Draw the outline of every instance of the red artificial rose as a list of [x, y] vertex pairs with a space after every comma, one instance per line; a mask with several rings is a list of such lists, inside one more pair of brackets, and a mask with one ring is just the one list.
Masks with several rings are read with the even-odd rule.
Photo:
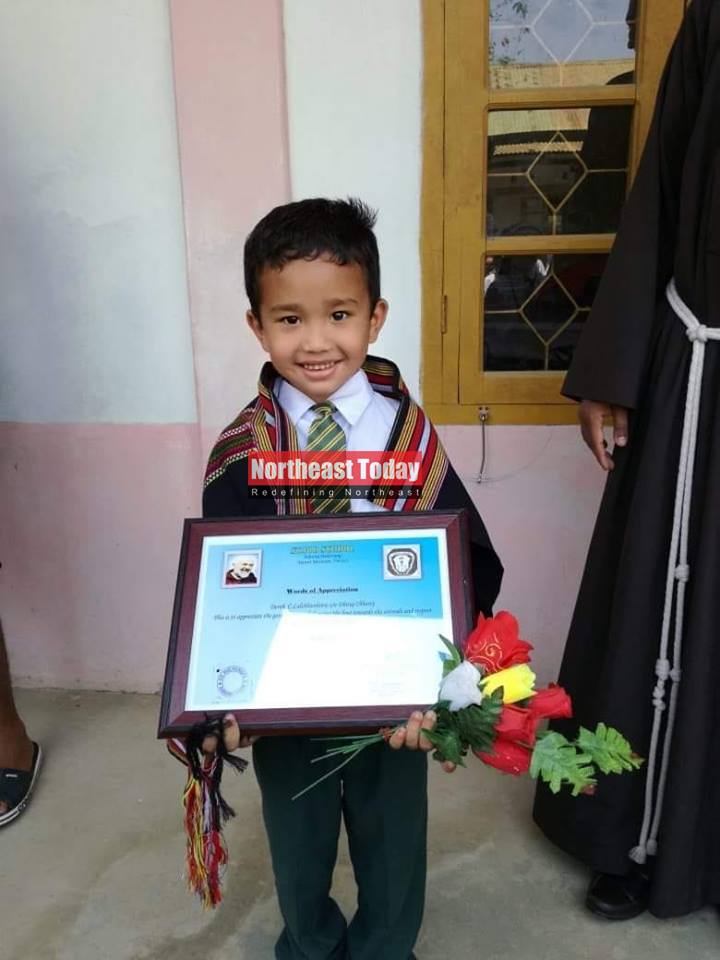
[[502, 611], [493, 617], [487, 618], [480, 614], [477, 625], [467, 639], [464, 652], [465, 658], [480, 668], [484, 674], [491, 674], [515, 665], [530, 662], [529, 651], [533, 649], [532, 645], [520, 639], [518, 621], [508, 611]]
[[499, 740], [494, 744], [494, 753], [475, 753], [483, 762], [503, 772], [518, 776], [527, 772], [530, 766], [532, 751], [522, 745], [506, 740]]
[[572, 704], [571, 699], [563, 687], [556, 684], [550, 684], [548, 688], [537, 691], [529, 702], [528, 707], [531, 714], [538, 720], [546, 718], [568, 718], [572, 716]]
[[535, 744], [536, 736], [536, 730], [539, 720], [537, 716], [533, 715], [529, 709], [509, 704], [503, 706], [495, 731], [499, 738], [512, 741], [520, 741], [531, 746]]

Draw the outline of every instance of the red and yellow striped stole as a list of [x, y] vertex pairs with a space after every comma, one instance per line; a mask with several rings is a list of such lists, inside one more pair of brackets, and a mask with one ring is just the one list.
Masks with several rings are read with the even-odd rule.
[[[423, 488], [420, 497], [377, 496], [372, 502], [388, 509], [400, 511], [429, 510], [434, 506], [448, 468], [448, 460], [434, 427], [422, 409], [411, 397], [396, 365], [389, 360], [367, 355], [363, 368], [373, 389], [382, 395], [400, 402], [386, 450], [405, 453], [419, 452], [422, 456], [418, 484]], [[278, 375], [271, 363], [265, 363], [261, 371], [257, 396], [221, 434], [210, 455], [205, 478], [205, 488], [216, 480], [234, 463], [248, 456], [251, 451], [295, 451], [300, 449], [294, 427], [275, 397], [273, 387]], [[302, 514], [312, 512], [311, 501], [298, 496], [279, 497], [275, 497], [278, 514]]]

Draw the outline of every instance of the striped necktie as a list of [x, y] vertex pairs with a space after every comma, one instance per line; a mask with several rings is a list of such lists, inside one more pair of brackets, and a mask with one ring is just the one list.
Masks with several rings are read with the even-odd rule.
[[[306, 452], [341, 452], [347, 449], [347, 441], [344, 430], [333, 418], [333, 414], [336, 410], [335, 404], [325, 401], [314, 405], [311, 409], [316, 415], [310, 426], [307, 439]], [[311, 498], [312, 513], [341, 513], [350, 511], [350, 500], [346, 497], [341, 498], [328, 496]], [[328, 492], [333, 488], [327, 487]]]

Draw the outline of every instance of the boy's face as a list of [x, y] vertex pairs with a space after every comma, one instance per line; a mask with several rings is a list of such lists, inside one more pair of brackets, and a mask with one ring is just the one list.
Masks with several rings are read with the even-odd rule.
[[325, 258], [312, 260], [292, 260], [280, 269], [265, 268], [259, 279], [261, 318], [248, 311], [247, 321], [280, 375], [316, 403], [325, 400], [362, 367], [370, 343], [374, 343], [384, 323], [388, 307], [382, 299], [371, 309], [366, 279], [362, 267], [357, 264], [339, 265]]

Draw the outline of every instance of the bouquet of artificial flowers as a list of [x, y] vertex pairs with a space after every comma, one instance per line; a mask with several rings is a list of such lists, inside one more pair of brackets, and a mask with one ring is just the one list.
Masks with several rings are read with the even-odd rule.
[[[504, 611], [488, 619], [481, 614], [462, 651], [441, 636], [447, 650], [437, 704], [432, 707], [438, 717], [434, 729], [423, 731], [434, 747], [434, 759], [464, 766], [469, 751], [491, 767], [513, 775], [529, 774], [546, 782], [554, 794], [567, 784], [574, 795], [595, 793], [597, 771], [607, 774], [636, 770], [642, 763], [625, 738], [616, 730], [600, 722], [593, 731], [581, 727], [572, 741], [559, 732], [537, 729], [544, 720], [572, 717], [571, 699], [563, 688], [554, 684], [535, 691], [535, 675], [529, 665], [532, 646], [520, 638], [518, 622], [512, 614]], [[395, 728], [368, 735], [330, 738], [335, 744], [313, 762], [343, 757], [342, 762], [297, 794], [295, 800], [349, 762], [366, 747], [391, 737]]]

